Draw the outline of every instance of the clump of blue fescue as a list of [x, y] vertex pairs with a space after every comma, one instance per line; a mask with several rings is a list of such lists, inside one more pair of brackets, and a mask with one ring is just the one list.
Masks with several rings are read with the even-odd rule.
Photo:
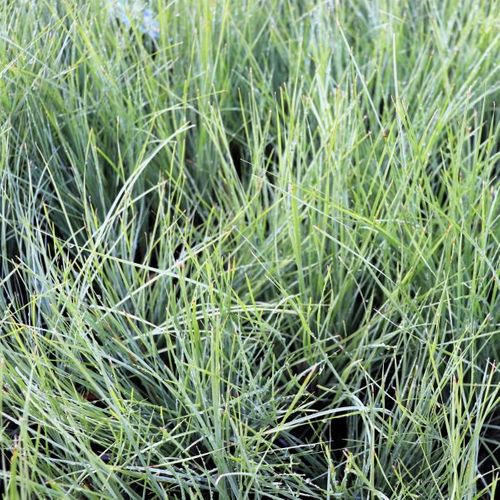
[[109, 8], [111, 15], [118, 19], [127, 29], [133, 24], [138, 27], [141, 32], [154, 40], [157, 40], [159, 36], [159, 24], [152, 10], [141, 0], [108, 0], [110, 5]]

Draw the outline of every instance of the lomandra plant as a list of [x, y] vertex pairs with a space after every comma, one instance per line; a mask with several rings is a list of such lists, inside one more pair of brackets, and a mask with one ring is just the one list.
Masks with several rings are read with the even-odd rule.
[[499, 480], [499, 222], [498, 171], [499, 19], [496, 2], [487, 0], [438, 1], [188, 0], [143, 2], [7, 1], [0, 4], [0, 481], [4, 498], [319, 498], [494, 498]]

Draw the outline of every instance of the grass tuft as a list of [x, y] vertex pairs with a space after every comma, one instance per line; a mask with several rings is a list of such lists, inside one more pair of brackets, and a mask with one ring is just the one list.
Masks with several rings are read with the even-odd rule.
[[187, 0], [143, 2], [3, 1], [0, 8], [0, 488], [4, 498], [292, 498], [494, 498], [499, 485], [500, 419], [499, 353], [500, 313], [499, 168], [499, 16], [490, 0], [400, 1]]

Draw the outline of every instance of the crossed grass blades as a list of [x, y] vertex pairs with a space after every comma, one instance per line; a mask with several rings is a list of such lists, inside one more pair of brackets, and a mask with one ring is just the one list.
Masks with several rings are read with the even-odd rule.
[[162, 0], [133, 6], [123, 1], [115, 12], [107, 1], [2, 1], [0, 13], [0, 478], [5, 499], [51, 498], [494, 498], [498, 483], [499, 218], [498, 175], [499, 16], [496, 1], [456, 1]]

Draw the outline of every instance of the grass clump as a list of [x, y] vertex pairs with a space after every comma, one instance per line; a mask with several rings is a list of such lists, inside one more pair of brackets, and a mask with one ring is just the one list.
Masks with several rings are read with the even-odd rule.
[[494, 498], [499, 479], [499, 227], [498, 166], [499, 18], [492, 1], [310, 1], [268, 0], [144, 2], [134, 9], [124, 1], [115, 12], [113, 2], [60, 0], [53, 2], [3, 2], [0, 8], [0, 481], [4, 498]]

